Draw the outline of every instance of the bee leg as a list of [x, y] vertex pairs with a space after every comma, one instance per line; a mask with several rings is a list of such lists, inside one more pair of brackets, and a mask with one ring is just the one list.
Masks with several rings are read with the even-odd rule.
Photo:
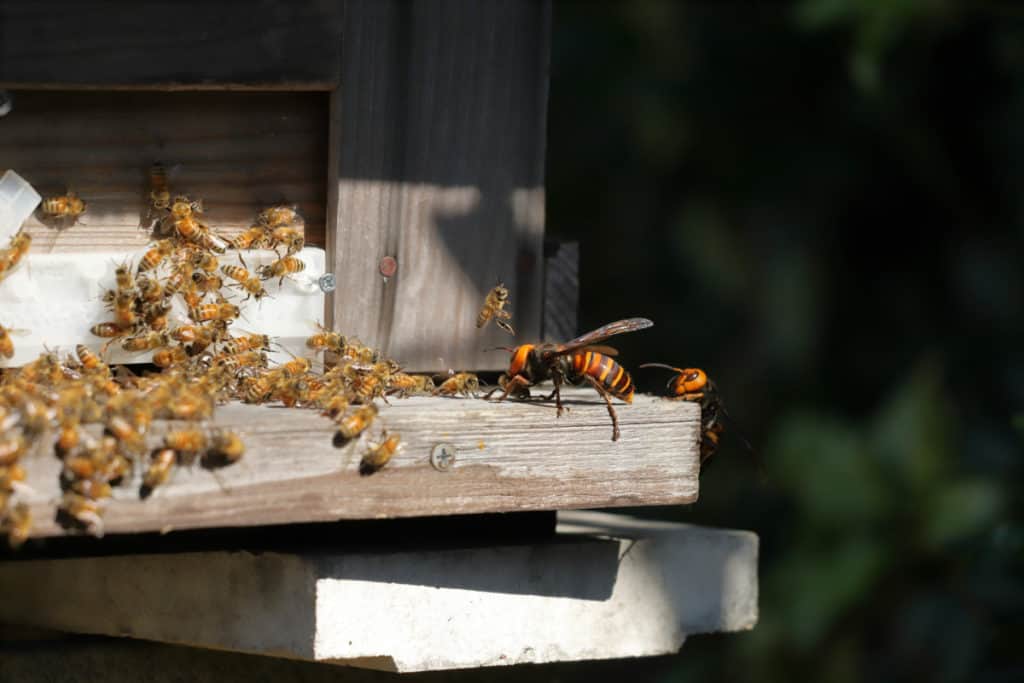
[[509, 323], [504, 320], [498, 319], [496, 317], [495, 322], [498, 327], [507, 333], [513, 336], [515, 335], [515, 331]]
[[620, 434], [617, 417], [611, 398], [610, 394], [600, 382], [589, 375], [585, 375], [588, 382], [593, 386], [606, 402], [607, 408], [612, 421], [613, 431], [612, 442], [616, 441], [620, 439]]

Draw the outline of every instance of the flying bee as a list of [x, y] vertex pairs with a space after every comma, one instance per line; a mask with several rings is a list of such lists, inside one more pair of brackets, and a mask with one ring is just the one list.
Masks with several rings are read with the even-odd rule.
[[287, 256], [277, 260], [268, 265], [261, 266], [259, 269], [259, 279], [266, 280], [274, 278], [279, 278], [279, 285], [283, 284], [284, 279], [289, 275], [303, 271], [306, 266], [305, 262], [294, 256]]
[[9, 359], [13, 357], [15, 349], [12, 337], [14, 335], [25, 335], [29, 334], [29, 330], [9, 329], [0, 324], [0, 356]]
[[238, 306], [228, 303], [215, 303], [211, 304], [205, 304], [191, 308], [189, 311], [189, 316], [193, 321], [200, 322], [204, 322], [213, 320], [224, 321], [229, 321], [237, 318], [240, 314], [240, 310]]
[[21, 230], [10, 239], [8, 247], [0, 251], [0, 281], [2, 281], [18, 264], [28, 252], [31, 245], [32, 239], [31, 235], [23, 230]]
[[203, 465], [207, 467], [217, 467], [231, 464], [237, 462], [244, 454], [245, 449], [243, 441], [236, 432], [225, 430], [214, 430], [209, 435], [209, 443], [202, 457]]
[[493, 318], [497, 326], [509, 334], [514, 336], [515, 332], [510, 323], [511, 313], [503, 309], [509, 299], [509, 291], [500, 281], [487, 295], [484, 303], [478, 314], [476, 328], [482, 328]]
[[347, 396], [342, 393], [338, 393], [331, 396], [322, 407], [323, 409], [321, 415], [329, 418], [336, 421], [348, 408], [350, 403]]
[[617, 441], [620, 435], [616, 413], [611, 400], [613, 396], [631, 404], [635, 387], [628, 372], [611, 357], [618, 354], [615, 349], [597, 344], [613, 336], [648, 328], [654, 324], [645, 318], [631, 318], [610, 323], [564, 344], [524, 344], [508, 350], [512, 353], [506, 381], [498, 400], [503, 400], [510, 395], [529, 398], [529, 387], [550, 379], [554, 384], [554, 389], [548, 399], [554, 398], [556, 402], [556, 413], [559, 417], [563, 411], [560, 396], [561, 383], [568, 382], [574, 384], [589, 383], [605, 401], [613, 426], [612, 441]]
[[304, 246], [304, 238], [302, 234], [294, 228], [289, 226], [282, 226], [273, 229], [270, 235], [270, 246], [276, 249], [279, 246], [284, 246], [286, 250], [286, 255], [289, 256], [301, 250]]
[[204, 431], [194, 428], [180, 429], [167, 432], [164, 437], [164, 446], [181, 454], [196, 454], [206, 449], [208, 442], [207, 435]]
[[363, 476], [368, 476], [378, 471], [390, 462], [392, 458], [401, 447], [399, 434], [393, 434], [388, 436], [386, 431], [380, 435], [384, 440], [378, 444], [371, 444], [370, 449], [363, 456], [359, 465], [359, 473]]
[[55, 196], [44, 199], [40, 206], [42, 214], [51, 221], [56, 221], [63, 227], [71, 227], [87, 209], [87, 203], [81, 199], [71, 190], [64, 195]]
[[254, 225], [245, 231], [239, 234], [230, 241], [230, 246], [237, 250], [266, 248], [270, 246], [270, 237], [266, 229], [262, 226], [258, 225]]
[[468, 397], [476, 394], [479, 390], [480, 386], [478, 377], [472, 373], [463, 372], [459, 373], [451, 374], [443, 383], [434, 390], [434, 395], [451, 396], [458, 394]]
[[282, 227], [289, 227], [301, 220], [296, 208], [292, 206], [279, 205], [267, 208], [260, 212], [257, 217], [257, 225], [272, 230]]
[[359, 407], [352, 411], [345, 414], [337, 421], [338, 429], [334, 439], [335, 446], [341, 446], [357, 437], [369, 427], [378, 413], [376, 405], [371, 403]]
[[137, 273], [142, 273], [156, 268], [174, 252], [174, 245], [172, 241], [168, 239], [164, 239], [156, 242], [142, 257], [137, 268]]

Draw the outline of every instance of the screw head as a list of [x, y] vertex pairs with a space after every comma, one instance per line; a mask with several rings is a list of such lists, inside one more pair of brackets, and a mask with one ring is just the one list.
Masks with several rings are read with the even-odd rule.
[[456, 449], [454, 445], [450, 443], [442, 442], [434, 445], [431, 450], [430, 457], [430, 463], [437, 471], [449, 471], [454, 464], [456, 457]]
[[379, 263], [379, 271], [383, 277], [388, 278], [393, 277], [397, 271], [398, 264], [395, 258], [391, 256], [384, 256]]
[[335, 291], [336, 287], [336, 276], [332, 273], [324, 273], [318, 280], [318, 285], [323, 292], [328, 293]]

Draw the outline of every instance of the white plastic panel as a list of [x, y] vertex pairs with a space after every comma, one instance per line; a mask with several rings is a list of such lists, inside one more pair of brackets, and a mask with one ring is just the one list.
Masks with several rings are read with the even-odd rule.
[[[113, 319], [101, 299], [104, 290], [115, 288], [115, 268], [128, 259], [135, 267], [143, 252], [127, 252], [30, 254], [0, 285], [0, 324], [11, 331], [16, 353], [12, 359], [0, 358], [0, 367], [18, 366], [33, 360], [46, 349], [72, 352], [78, 343], [98, 351], [107, 341], [91, 335], [90, 328], [97, 323]], [[324, 294], [317, 282], [325, 270], [325, 251], [318, 248], [306, 248], [297, 255], [306, 265], [305, 271], [288, 278], [279, 286], [277, 278], [263, 283], [269, 295], [258, 302], [252, 299], [243, 302], [244, 294], [233, 289], [228, 297], [242, 309], [241, 317], [231, 326], [234, 333], [265, 333], [291, 354], [309, 356], [304, 341], [315, 329], [315, 324], [324, 320]], [[149, 363], [153, 353], [127, 353], [115, 342], [108, 349], [106, 360], [113, 363]], [[274, 251], [245, 251], [242, 255], [250, 272], [278, 258]], [[171, 326], [189, 321], [180, 295], [171, 314]], [[237, 252], [229, 252], [219, 257], [221, 265], [239, 264]], [[276, 360], [287, 359], [287, 353], [278, 351]]]

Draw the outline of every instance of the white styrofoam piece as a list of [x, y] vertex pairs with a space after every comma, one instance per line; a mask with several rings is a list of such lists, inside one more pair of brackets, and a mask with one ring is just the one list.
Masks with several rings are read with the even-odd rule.
[[[96, 323], [113, 320], [102, 299], [103, 291], [115, 288], [115, 269], [121, 262], [130, 261], [134, 269], [145, 250], [126, 252], [57, 253], [50, 254], [30, 253], [0, 285], [0, 323], [11, 331], [16, 353], [12, 359], [0, 358], [0, 367], [18, 366], [34, 360], [45, 349], [72, 352], [78, 343], [98, 351], [107, 341], [91, 334], [90, 329]], [[324, 316], [324, 294], [315, 282], [325, 271], [325, 251], [318, 248], [306, 248], [296, 255], [307, 264], [305, 270], [279, 284], [276, 278], [263, 283], [269, 295], [258, 302], [253, 299], [243, 302], [244, 293], [231, 287], [228, 298], [241, 307], [241, 317], [231, 325], [234, 333], [265, 333], [292, 354], [310, 356], [304, 342]], [[127, 353], [115, 342], [109, 346], [105, 360], [112, 363], [144, 363], [150, 361], [152, 353]], [[246, 266], [251, 271], [276, 259], [274, 251], [243, 251]], [[172, 325], [188, 322], [184, 302], [177, 296], [171, 315]], [[218, 257], [222, 265], [239, 264], [237, 252], [230, 251]], [[288, 352], [277, 351], [271, 357], [278, 361], [289, 359]]]
[[28, 219], [41, 201], [41, 197], [32, 186], [13, 170], [7, 170], [0, 179], [0, 248], [5, 247], [8, 241], [21, 227], [24, 221]]

